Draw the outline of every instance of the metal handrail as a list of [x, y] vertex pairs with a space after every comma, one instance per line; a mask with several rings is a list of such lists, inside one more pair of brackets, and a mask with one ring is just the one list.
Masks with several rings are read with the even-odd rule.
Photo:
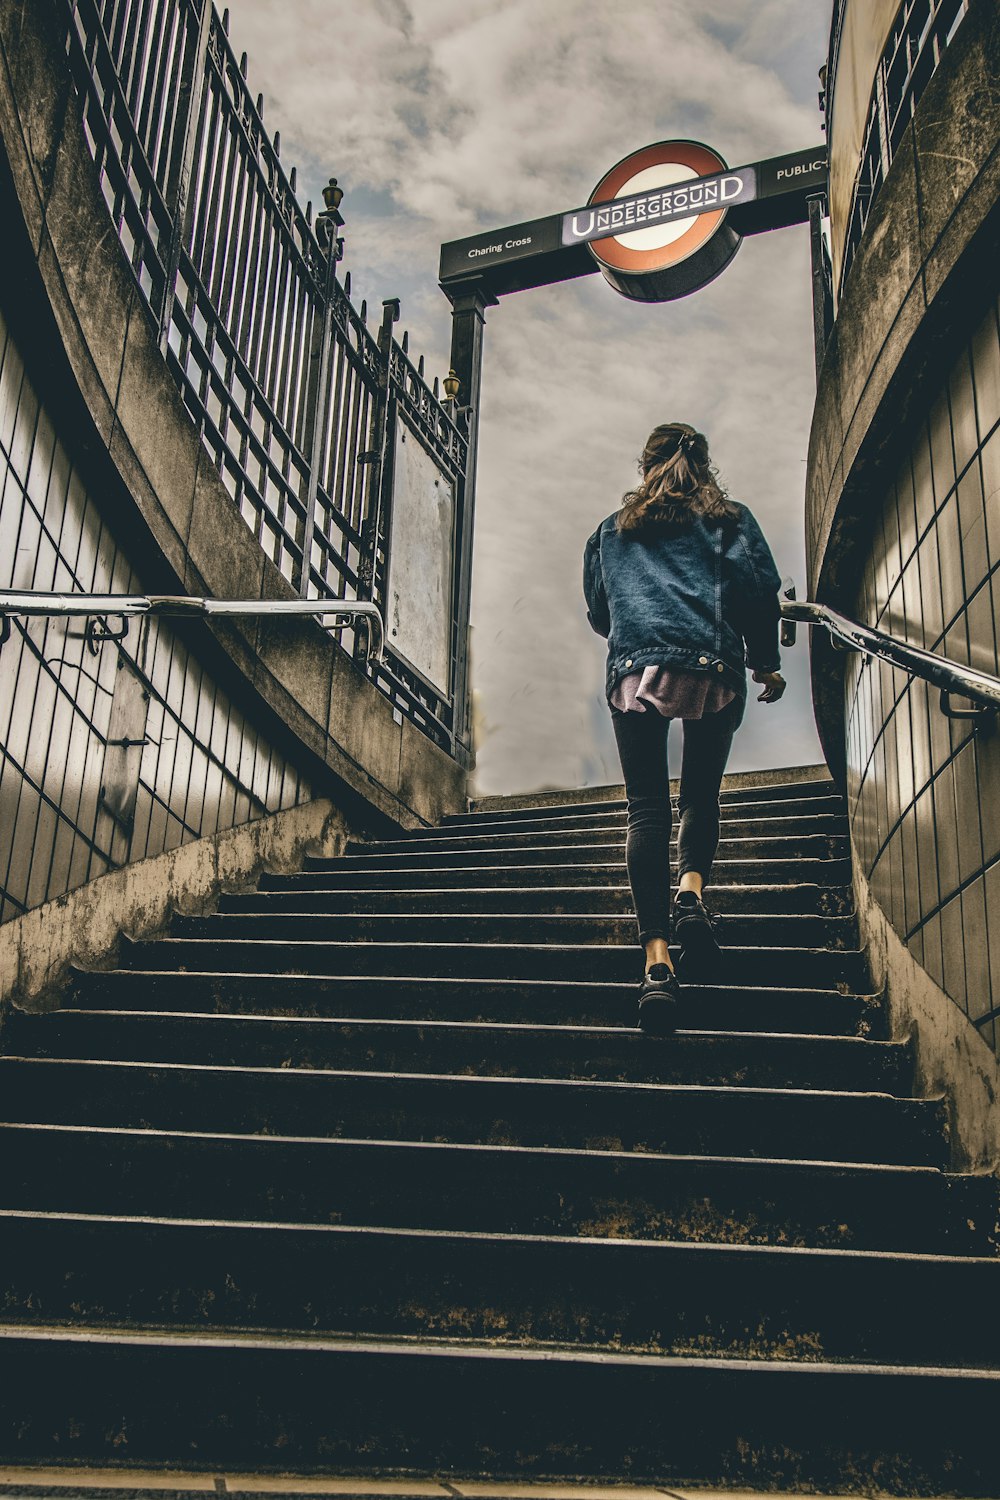
[[[827, 606], [808, 601], [788, 600], [786, 591], [786, 602], [781, 603], [782, 619], [822, 626], [844, 647], [861, 651], [923, 679], [940, 689], [940, 708], [948, 718], [985, 720], [1000, 709], [1000, 678], [899, 640], [880, 630], [854, 621]], [[956, 709], [949, 703], [952, 694], [979, 704], [975, 709]]]
[[365, 619], [368, 626], [367, 658], [382, 663], [385, 643], [384, 625], [379, 606], [367, 601], [324, 599], [229, 600], [189, 596], [62, 593], [22, 590], [0, 591], [0, 616], [3, 620], [2, 642], [9, 635], [9, 616], [99, 617], [106, 616], [122, 618], [147, 615], [193, 617], [222, 616], [334, 616], [334, 625], [342, 625], [359, 618]]

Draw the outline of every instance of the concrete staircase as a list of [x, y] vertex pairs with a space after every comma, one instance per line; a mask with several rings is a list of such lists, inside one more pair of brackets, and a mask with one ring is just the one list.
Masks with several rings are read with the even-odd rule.
[[124, 942], [120, 969], [79, 975], [60, 1012], [9, 1018], [0, 1063], [0, 1293], [0, 1462], [603, 1480], [994, 1495], [1000, 1467], [1000, 1269], [996, 1180], [949, 1174], [945, 1105], [912, 1096], [908, 1047], [888, 1040], [852, 915], [845, 816], [831, 783], [791, 772], [730, 780], [713, 893], [728, 957], [718, 984], [686, 987], [678, 1036], [654, 1041], [633, 1029], [640, 968], [623, 862], [624, 805], [581, 796], [500, 801], [408, 838], [369, 845], [223, 901], [217, 916], [176, 918], [166, 939]]

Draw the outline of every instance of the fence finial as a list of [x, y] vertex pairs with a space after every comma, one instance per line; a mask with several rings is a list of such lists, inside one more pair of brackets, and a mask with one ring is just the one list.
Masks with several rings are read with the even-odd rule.
[[230, 17], [230, 12], [228, 7], [223, 9], [222, 22], [222, 27], [225, 35], [228, 37], [229, 33]]
[[248, 53], [243, 51], [240, 58], [239, 66], [240, 74], [244, 81], [246, 80], [248, 71]]

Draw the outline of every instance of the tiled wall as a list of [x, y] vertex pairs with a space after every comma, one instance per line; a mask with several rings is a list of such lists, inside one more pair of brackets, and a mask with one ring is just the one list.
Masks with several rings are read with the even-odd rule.
[[[232, 701], [175, 631], [157, 618], [134, 619], [121, 644], [89, 642], [82, 619], [14, 619], [9, 639], [0, 646], [0, 921], [7, 920], [114, 868], [309, 800], [311, 791], [299, 773]], [[143, 589], [121, 538], [110, 529], [61, 440], [51, 414], [41, 402], [16, 344], [0, 315], [0, 588], [71, 592], [141, 593]]]
[[[968, 1016], [994, 1050], [1000, 1047], [1000, 730], [974, 733], [970, 722], [948, 720], [938, 707], [938, 691], [894, 668], [852, 654], [848, 663], [846, 692], [849, 799], [856, 848], [875, 895], [910, 951]], [[875, 522], [871, 548], [856, 605], [857, 617], [923, 647], [1000, 676], [1000, 334], [996, 307], [991, 307], [941, 383]]]

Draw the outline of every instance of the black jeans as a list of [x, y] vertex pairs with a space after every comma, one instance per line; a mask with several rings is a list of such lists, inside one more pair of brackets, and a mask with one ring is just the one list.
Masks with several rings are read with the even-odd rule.
[[[670, 722], [654, 710], [622, 713], [612, 708], [612, 718], [624, 779], [628, 806], [626, 860], [641, 945], [656, 937], [670, 938], [670, 865], [671, 811], [667, 754], [667, 739]], [[678, 855], [679, 876], [694, 870], [707, 884], [719, 840], [719, 790], [734, 735], [743, 717], [746, 700], [738, 696], [720, 711], [683, 723], [683, 750], [678, 809], [680, 816]]]

